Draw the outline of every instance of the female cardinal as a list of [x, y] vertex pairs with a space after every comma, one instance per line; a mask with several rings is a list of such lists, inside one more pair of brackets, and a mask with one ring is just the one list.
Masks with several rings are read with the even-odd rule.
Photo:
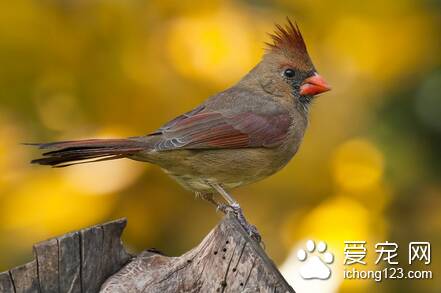
[[248, 232], [260, 240], [256, 229], [246, 222], [239, 205], [227, 191], [240, 186], [260, 180], [273, 174], [286, 165], [297, 152], [307, 126], [309, 107], [314, 96], [330, 89], [322, 77], [318, 75], [307, 52], [303, 38], [297, 26], [289, 20], [285, 28], [277, 24], [272, 39], [261, 61], [234, 86], [218, 94], [212, 96], [194, 109], [177, 117], [148, 135], [123, 139], [98, 139], [63, 141], [41, 144], [36, 144], [39, 148], [53, 150], [43, 153], [43, 157], [32, 161], [32, 163], [62, 167], [77, 164], [124, 158], [156, 164], [188, 190], [215, 204], [225, 212], [227, 206], [218, 204], [212, 197], [216, 192], [222, 195]]

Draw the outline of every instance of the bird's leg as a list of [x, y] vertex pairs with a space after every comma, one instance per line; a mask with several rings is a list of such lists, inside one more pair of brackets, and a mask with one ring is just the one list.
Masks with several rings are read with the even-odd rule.
[[[260, 244], [261, 238], [260, 234], [255, 226], [248, 223], [238, 202], [222, 187], [219, 184], [209, 183], [212, 188], [216, 190], [225, 200], [229, 205], [229, 207], [226, 207], [224, 211], [225, 213], [230, 212], [234, 213], [239, 222], [248, 234]], [[222, 208], [217, 207], [222, 210]]]
[[226, 207], [224, 204], [217, 202], [214, 198], [214, 197], [213, 193], [199, 192], [195, 192], [196, 197], [207, 201], [215, 206], [217, 210], [219, 210], [225, 213], [226, 213]]
[[240, 207], [237, 201], [229, 194], [218, 184], [210, 183], [211, 186], [227, 201], [229, 205], [233, 207], [234, 206], [238, 206], [240, 209]]

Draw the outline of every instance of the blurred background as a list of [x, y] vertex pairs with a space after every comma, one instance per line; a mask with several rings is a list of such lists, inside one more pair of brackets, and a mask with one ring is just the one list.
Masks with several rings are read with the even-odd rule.
[[[284, 23], [287, 15], [298, 22], [318, 71], [332, 85], [333, 90], [318, 98], [311, 112], [311, 123], [299, 152], [292, 162], [279, 173], [259, 183], [234, 191], [250, 221], [261, 229], [267, 252], [300, 292], [441, 292], [441, 104], [441, 2], [436, 0], [306, 1], [274, 0], [223, 1], [59, 0], [29, 1], [0, 1], [0, 272], [31, 259], [33, 243], [79, 228], [125, 216], [129, 223], [124, 234], [124, 242], [134, 253], [154, 246], [169, 255], [179, 255], [198, 244], [221, 217], [211, 206], [183, 189], [154, 166], [125, 160], [59, 169], [28, 165], [39, 153], [19, 143], [98, 137], [134, 136], [149, 133], [165, 122], [201, 103], [205, 98], [232, 85], [258, 62], [275, 23]], [[431, 269], [434, 275], [434, 280], [374, 281], [342, 280], [344, 240], [366, 240], [368, 250], [368, 264], [364, 269], [382, 269], [375, 265], [375, 242], [398, 242], [400, 266], [412, 269]], [[306, 239], [325, 240], [336, 257], [332, 279], [324, 282], [298, 280], [293, 257], [297, 249], [303, 247]], [[410, 241], [430, 241], [432, 245], [432, 262], [430, 266], [407, 265], [407, 246]]]

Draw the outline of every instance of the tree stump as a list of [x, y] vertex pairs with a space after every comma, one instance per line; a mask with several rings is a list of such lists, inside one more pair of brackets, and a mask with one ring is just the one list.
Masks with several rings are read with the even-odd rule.
[[234, 216], [227, 215], [205, 238], [198, 246], [179, 257], [167, 257], [154, 250], [147, 250], [135, 257], [128, 254], [122, 245], [120, 238], [127, 221], [123, 219], [85, 229], [34, 245], [35, 260], [6, 272], [0, 273], [0, 293], [45, 292], [103, 292], [107, 293], [114, 292], [153, 292], [294, 292], [257, 242], [250, 238]]
[[71, 293], [90, 292], [99, 292], [100, 287], [107, 278], [116, 272], [132, 258], [124, 249], [120, 238], [126, 225], [125, 218], [107, 223], [84, 229], [36, 244], [33, 248], [35, 259], [28, 263], [0, 274], [0, 293], [44, 293], [67, 292]]

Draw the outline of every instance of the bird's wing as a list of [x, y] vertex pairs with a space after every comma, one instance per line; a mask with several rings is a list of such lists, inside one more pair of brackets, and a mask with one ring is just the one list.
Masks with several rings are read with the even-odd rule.
[[186, 149], [210, 149], [233, 148], [260, 147], [274, 147], [280, 144], [287, 135], [290, 124], [290, 117], [287, 112], [283, 112], [271, 115], [271, 116], [247, 112], [236, 114], [226, 114], [221, 112], [211, 111], [206, 111], [202, 106], [192, 111], [186, 113], [169, 122], [151, 135], [161, 136], [155, 145], [155, 149], [161, 151], [165, 150]]

